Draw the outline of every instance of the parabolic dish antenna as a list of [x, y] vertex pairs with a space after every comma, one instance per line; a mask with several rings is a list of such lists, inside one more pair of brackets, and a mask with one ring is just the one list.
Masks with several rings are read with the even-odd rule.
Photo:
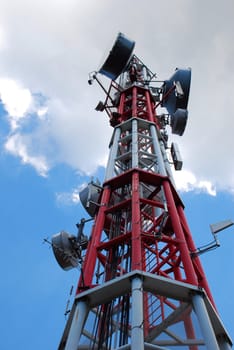
[[75, 250], [71, 240], [72, 238], [75, 239], [75, 237], [71, 235], [64, 231], [61, 231], [60, 233], [53, 235], [52, 240], [52, 244], [53, 252], [57, 261], [61, 268], [65, 270], [69, 270], [73, 268], [78, 266], [79, 259], [79, 255], [77, 251]]
[[115, 42], [107, 58], [102, 66], [99, 71], [99, 72], [112, 80], [114, 80], [123, 72], [127, 65], [132, 55], [133, 50], [135, 45], [135, 42], [127, 38], [124, 34], [120, 33], [119, 33]]
[[171, 115], [174, 114], [177, 109], [187, 109], [190, 88], [191, 78], [191, 68], [185, 69], [179, 69], [177, 68], [175, 72], [169, 80], [165, 80], [163, 87], [163, 99], [162, 106], [166, 108]]

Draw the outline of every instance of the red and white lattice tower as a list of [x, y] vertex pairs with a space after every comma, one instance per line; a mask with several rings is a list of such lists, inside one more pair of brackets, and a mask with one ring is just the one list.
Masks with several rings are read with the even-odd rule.
[[[191, 69], [177, 69], [171, 78], [160, 83], [156, 81], [156, 76], [132, 52], [135, 44], [120, 33], [107, 59], [99, 72], [109, 78], [111, 82], [108, 89], [104, 88], [96, 73], [92, 74], [89, 82], [97, 81], [106, 93], [106, 101], [99, 103], [96, 109], [107, 112], [113, 129], [105, 178], [102, 185], [93, 182], [80, 194], [81, 202], [94, 220], [89, 240], [83, 233], [84, 219], [78, 226], [78, 237], [71, 236], [63, 232], [53, 238], [52, 243], [57, 260], [63, 268], [68, 269], [80, 263], [81, 271], [74, 302], [58, 350], [113, 349], [125, 350], [162, 349], [188, 349], [192, 350], [205, 349], [231, 349], [232, 343], [216, 311], [210, 290], [195, 247], [189, 227], [184, 214], [184, 205], [176, 190], [171, 170], [171, 162], [178, 171], [182, 164], [177, 146], [173, 143], [169, 150], [167, 130], [169, 125], [172, 129], [172, 133], [182, 135], [187, 121], [187, 107], [191, 73]], [[167, 110], [162, 113], [164, 106]]]

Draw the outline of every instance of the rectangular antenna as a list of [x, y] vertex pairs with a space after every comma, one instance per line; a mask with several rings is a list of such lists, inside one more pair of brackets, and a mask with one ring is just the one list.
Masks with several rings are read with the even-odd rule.
[[171, 146], [171, 153], [175, 169], [176, 170], [181, 170], [182, 168], [183, 163], [182, 160], [179, 150], [178, 145], [176, 143], [172, 143]]

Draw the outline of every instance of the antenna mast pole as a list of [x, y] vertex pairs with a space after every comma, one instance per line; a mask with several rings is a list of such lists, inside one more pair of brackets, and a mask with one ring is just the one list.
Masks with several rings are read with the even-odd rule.
[[[82, 263], [80, 277], [73, 306], [59, 346], [59, 350], [112, 349], [126, 350], [161, 349], [183, 349], [196, 350], [205, 348], [210, 350], [231, 349], [232, 343], [216, 311], [212, 296], [198, 256], [193, 254], [196, 250], [184, 213], [184, 205], [176, 190], [171, 170], [172, 161], [177, 170], [181, 169], [182, 163], [177, 145], [172, 144], [169, 156], [167, 125], [171, 126], [173, 134], [182, 135], [186, 125], [191, 69], [177, 69], [171, 78], [161, 83], [155, 81], [155, 76], [139, 58], [132, 54], [135, 43], [119, 33], [111, 52], [99, 72], [111, 79], [109, 89], [103, 88], [106, 93], [106, 100], [99, 103], [96, 109], [107, 112], [113, 129], [105, 178], [103, 185], [92, 182], [80, 195], [81, 202], [94, 221], [89, 241], [84, 243], [76, 257], [74, 245], [69, 245], [72, 240], [63, 234], [63, 241], [56, 238], [54, 250], [57, 259], [61, 266], [67, 269], [74, 266], [74, 259], [79, 258]], [[90, 76], [89, 84], [96, 80], [102, 85], [95, 73]], [[159, 113], [165, 107], [169, 113]], [[61, 250], [71, 253], [61, 255]]]

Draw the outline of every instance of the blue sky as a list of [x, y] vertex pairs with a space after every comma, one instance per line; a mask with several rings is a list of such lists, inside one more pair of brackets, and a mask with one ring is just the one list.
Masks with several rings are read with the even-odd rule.
[[[76, 234], [75, 224], [83, 217], [87, 217], [78, 200], [78, 191], [93, 176], [102, 180], [112, 131], [106, 116], [95, 111], [95, 105], [104, 97], [97, 87], [87, 85], [88, 73], [98, 67], [117, 34], [120, 30], [136, 41], [135, 53], [157, 74], [159, 79], [168, 79], [177, 67], [192, 67], [192, 81], [189, 104], [189, 121], [183, 137], [174, 139], [179, 145], [184, 162], [183, 171], [176, 175], [176, 183], [186, 207], [185, 212], [197, 246], [203, 245], [213, 240], [208, 225], [228, 218], [234, 220], [234, 165], [232, 153], [234, 124], [232, 114], [234, 104], [231, 92], [234, 84], [233, 0], [196, 2], [189, 0], [164, 1], [148, 0], [146, 4], [138, 0], [100, 1], [88, 0], [44, 1], [37, 2], [2, 0], [0, 18], [0, 175], [2, 248], [1, 257], [1, 346], [4, 350], [19, 349], [56, 349], [65, 325], [64, 313], [71, 286], [76, 286], [79, 274], [79, 270], [61, 271], [48, 244], [43, 244], [43, 239], [51, 236], [63, 229]], [[201, 256], [202, 261], [218, 310], [229, 333], [234, 339], [234, 327], [232, 318], [234, 281], [232, 269], [234, 265], [234, 226], [219, 234], [220, 248]]]
[[[65, 318], [64, 314], [71, 286], [76, 286], [79, 272], [75, 269], [65, 272], [58, 266], [48, 245], [42, 243], [44, 239], [64, 229], [71, 233], [76, 233], [75, 223], [82, 217], [87, 217], [80, 204], [76, 205], [66, 205], [56, 202], [55, 189], [59, 188], [63, 191], [69, 191], [71, 183], [77, 183], [81, 180], [79, 176], [65, 166], [59, 166], [46, 178], [40, 177], [28, 166], [23, 167], [17, 160], [11, 157], [0, 157], [1, 171], [0, 186], [1, 194], [1, 226], [3, 246], [1, 257], [2, 274], [1, 285], [1, 310], [2, 316], [1, 327], [3, 348], [11, 350], [17, 347], [21, 349], [40, 349], [45, 348], [56, 349], [65, 325]], [[234, 285], [232, 269], [234, 262], [233, 252], [234, 236], [234, 229], [230, 228], [219, 235], [221, 247], [214, 251], [207, 253], [201, 257], [214, 298], [222, 319], [230, 334], [233, 338], [234, 329], [231, 311], [234, 307], [232, 293]], [[212, 239], [209, 229], [209, 224], [227, 218], [233, 218], [233, 197], [224, 193], [219, 193], [216, 197], [205, 194], [190, 192], [182, 195], [186, 208], [186, 215], [198, 246], [209, 243]]]

